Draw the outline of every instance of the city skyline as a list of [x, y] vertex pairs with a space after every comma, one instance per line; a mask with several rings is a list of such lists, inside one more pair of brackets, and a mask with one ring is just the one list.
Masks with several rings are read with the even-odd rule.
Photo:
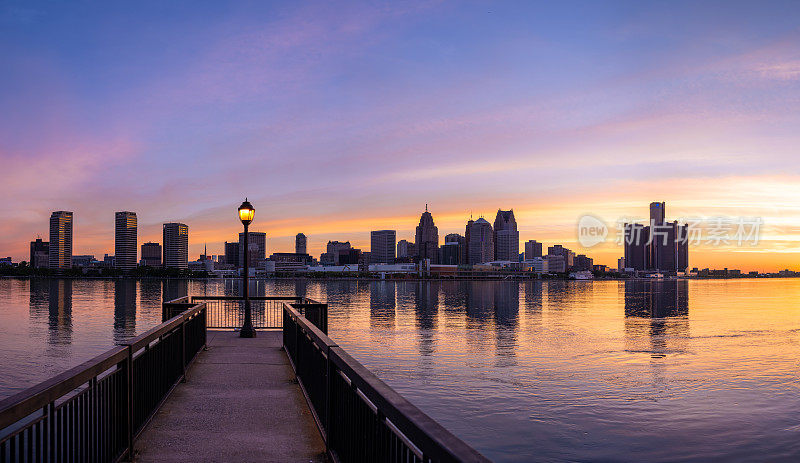
[[[107, 222], [109, 211], [138, 210], [140, 241], [158, 241], [163, 222], [179, 221], [192, 227], [189, 255], [200, 255], [204, 241], [217, 252], [239, 231], [229, 208], [248, 194], [258, 209], [254, 229], [268, 233], [268, 249], [291, 251], [296, 232], [307, 234], [310, 254], [319, 255], [328, 239], [350, 241], [354, 247], [368, 248], [370, 230], [396, 228], [398, 240], [411, 238], [422, 205], [430, 202], [440, 234], [462, 233], [469, 211], [490, 221], [497, 207], [514, 208], [521, 239], [563, 244], [613, 266], [620, 253], [615, 245], [600, 245], [586, 252], [577, 245], [574, 229], [577, 218], [588, 212], [611, 222], [658, 198], [669, 202], [672, 217], [757, 216], [765, 220], [758, 248], [694, 247], [690, 265], [761, 270], [800, 269], [800, 173], [796, 164], [800, 38], [796, 25], [798, 4], [691, 3], [645, 4], [622, 2], [584, 5], [578, 13], [566, 6], [520, 2], [488, 6], [443, 2], [396, 5], [193, 4], [190, 18], [181, 4], [134, 8], [121, 5], [98, 10], [83, 6], [25, 4], [0, 7], [0, 43], [9, 70], [0, 79], [6, 91], [0, 105], [0, 156], [6, 176], [0, 186], [0, 254], [24, 260], [32, 237], [48, 235], [44, 224], [51, 210], [75, 211], [75, 251], [100, 255], [113, 250], [113, 225]], [[60, 175], [42, 175], [58, 165]]]

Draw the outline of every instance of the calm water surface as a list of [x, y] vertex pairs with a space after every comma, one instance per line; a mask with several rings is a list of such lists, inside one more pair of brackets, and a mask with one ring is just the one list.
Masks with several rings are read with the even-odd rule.
[[[253, 285], [253, 294], [301, 294], [330, 303], [330, 336], [412, 402], [495, 461], [670, 461], [747, 460], [798, 461], [800, 450], [800, 279], [655, 282], [446, 282], [266, 281]], [[233, 294], [239, 287], [224, 281], [172, 281], [0, 280], [0, 397], [7, 396], [106, 350], [110, 346], [160, 323], [160, 301], [188, 294]]]

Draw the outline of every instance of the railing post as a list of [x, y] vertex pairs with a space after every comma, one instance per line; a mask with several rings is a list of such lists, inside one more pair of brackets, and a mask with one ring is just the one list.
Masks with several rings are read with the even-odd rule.
[[127, 354], [126, 370], [127, 404], [127, 453], [128, 461], [133, 461], [133, 437], [134, 433], [133, 426], [133, 351], [131, 345], [127, 345]]
[[181, 377], [181, 382], [186, 382], [186, 354], [187, 348], [186, 344], [187, 340], [186, 335], [186, 326], [188, 322], [188, 318], [184, 318], [183, 322], [182, 320], [180, 331], [181, 331], [181, 370], [182, 368]]
[[331, 359], [331, 353], [330, 346], [327, 346], [326, 359], [326, 389], [325, 412], [325, 421], [323, 425], [325, 430], [325, 439], [326, 454], [328, 454], [330, 449], [329, 441], [331, 440], [331, 428], [330, 424], [331, 420], [332, 382], [333, 383], [332, 375], [334, 374], [334, 368], [332, 368], [333, 363]]

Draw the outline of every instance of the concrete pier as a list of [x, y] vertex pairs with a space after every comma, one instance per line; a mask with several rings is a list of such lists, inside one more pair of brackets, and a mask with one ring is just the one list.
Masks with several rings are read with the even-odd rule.
[[141, 462], [227, 462], [250, 461], [277, 462], [325, 462], [324, 444], [283, 350], [281, 332], [275, 331], [258, 332], [258, 337], [251, 339], [238, 338], [238, 333], [226, 331], [208, 331], [208, 350], [201, 353], [187, 373], [187, 382], [179, 384], [154, 417], [135, 444], [135, 460]]

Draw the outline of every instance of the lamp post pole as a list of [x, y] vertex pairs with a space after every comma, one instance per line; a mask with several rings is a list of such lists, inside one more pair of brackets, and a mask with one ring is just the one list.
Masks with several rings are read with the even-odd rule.
[[[244, 322], [240, 332], [240, 337], [247, 338], [251, 338], [256, 337], [256, 332], [252, 324], [251, 307], [249, 295], [249, 224], [252, 219], [254, 210], [248, 201], [246, 200], [239, 209], [240, 217], [244, 226], [244, 244], [243, 287], [245, 311], [244, 316]], [[247, 214], [249, 211], [249, 217]]]

